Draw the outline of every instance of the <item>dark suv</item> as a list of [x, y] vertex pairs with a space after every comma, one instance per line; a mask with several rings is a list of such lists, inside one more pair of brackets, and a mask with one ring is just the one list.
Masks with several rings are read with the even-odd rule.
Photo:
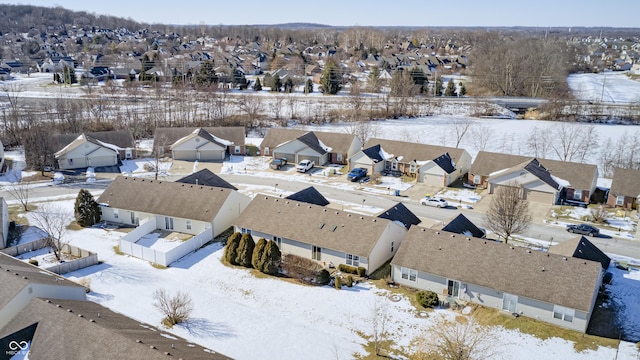
[[598, 237], [600, 234], [600, 230], [597, 228], [593, 226], [586, 224], [581, 224], [577, 225], [567, 225], [566, 230], [571, 233], [575, 233], [594, 237]]

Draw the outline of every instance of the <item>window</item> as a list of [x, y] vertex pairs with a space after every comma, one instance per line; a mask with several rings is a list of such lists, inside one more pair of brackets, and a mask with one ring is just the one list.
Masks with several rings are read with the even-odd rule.
[[346, 254], [346, 263], [347, 265], [351, 265], [356, 267], [359, 266], [359, 256], [350, 254]]
[[113, 212], [114, 219], [118, 219], [119, 217], [119, 211], [118, 209], [114, 209]]
[[502, 310], [504, 310], [512, 313], [516, 313], [517, 307], [518, 297], [515, 295], [504, 293], [503, 296], [503, 301]]
[[173, 224], [173, 218], [171, 217], [165, 217], [165, 229], [168, 230], [172, 230], [174, 229]]
[[312, 259], [314, 260], [321, 261], [321, 248], [316, 246], [312, 246]]
[[402, 267], [401, 270], [402, 275], [402, 279], [407, 279], [410, 281], [416, 281], [417, 277], [417, 271], [415, 270]]
[[621, 206], [624, 204], [624, 196], [617, 196], [616, 199], [616, 205]]
[[458, 297], [460, 294], [460, 282], [458, 281], [452, 280], [448, 280], [447, 285], [447, 294], [451, 296]]
[[575, 310], [573, 309], [568, 308], [560, 306], [554, 305], [553, 316], [556, 320], [557, 319], [563, 320], [569, 322], [573, 322], [573, 319], [575, 315]]
[[269, 155], [270, 150], [269, 147], [264, 147], [264, 155]]
[[186, 228], [187, 230], [191, 230], [192, 228], [192, 221], [190, 220], [186, 220]]
[[239, 146], [235, 146], [234, 149], [234, 153], [236, 154], [240, 154], [241, 147]]
[[582, 200], [582, 191], [580, 190], [574, 190], [573, 199], [576, 200]]
[[247, 234], [251, 235], [251, 229], [241, 228], [241, 233], [243, 234]]
[[275, 241], [279, 249], [280, 248], [281, 248], [282, 239], [279, 237], [274, 236], [273, 239], [273, 241]]
[[391, 252], [395, 251], [394, 250], [394, 243], [392, 240], [391, 245]]
[[410, 165], [410, 171], [411, 173], [415, 173], [417, 170], [417, 164], [413, 162]]
[[396, 171], [398, 170], [398, 162], [395, 158], [393, 161], [392, 159], [391, 166], [391, 170]]
[[131, 223], [135, 225], [138, 225], [138, 219], [135, 212], [130, 212]]
[[474, 175], [473, 179], [473, 183], [477, 185], [477, 184], [481, 184], [482, 179], [480, 175]]
[[343, 160], [343, 155], [342, 153], [338, 153], [337, 152], [336, 157], [337, 162], [342, 162]]

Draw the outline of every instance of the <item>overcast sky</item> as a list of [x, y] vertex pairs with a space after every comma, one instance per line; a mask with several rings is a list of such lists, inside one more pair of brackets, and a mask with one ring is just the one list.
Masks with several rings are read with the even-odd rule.
[[317, 1], [295, 0], [277, 0], [273, 1], [257, 0], [176, 0], [134, 1], [110, 0], [103, 1], [73, 0], [22, 0], [8, 3], [51, 7], [56, 6], [103, 15], [112, 15], [149, 23], [227, 25], [262, 24], [276, 24], [294, 22], [303, 22], [342, 26], [519, 26], [548, 27], [552, 26], [623, 27], [640, 27], [640, 0], [603, 1], [599, 0], [472, 0], [442, 1], [412, 0], [397, 1], [381, 0], [321, 0]]

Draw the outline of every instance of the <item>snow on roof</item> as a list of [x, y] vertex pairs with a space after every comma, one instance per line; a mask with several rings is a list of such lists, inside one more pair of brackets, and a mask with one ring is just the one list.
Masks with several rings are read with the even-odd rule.
[[565, 180], [553, 175], [551, 175], [552, 179], [562, 187], [570, 187], [570, 182], [566, 180]]
[[384, 150], [381, 146], [380, 148], [380, 152], [379, 152], [381, 157], [385, 160], [387, 160], [392, 158], [395, 156], [392, 154], [390, 154], [384, 151]]
[[216, 141], [217, 142], [223, 145], [228, 146], [235, 144], [231, 141], [220, 138], [210, 133], [210, 134]]
[[318, 141], [319, 144], [327, 153], [332, 151], [332, 148], [323, 143], [319, 138]]
[[116, 151], [114, 152], [118, 152], [123, 149], [113, 144], [108, 143], [95, 139], [94, 138], [95, 142], [96, 142], [102, 146], [110, 149]]
[[508, 170], [509, 170], [509, 168], [505, 168], [505, 169], [498, 170], [493, 172], [489, 174], [489, 177], [491, 177], [495, 175], [497, 175]]

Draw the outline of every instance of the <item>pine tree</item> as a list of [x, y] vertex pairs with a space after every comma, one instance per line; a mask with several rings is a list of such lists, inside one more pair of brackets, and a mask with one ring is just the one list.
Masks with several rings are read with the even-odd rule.
[[461, 82], [460, 81], [459, 86], [458, 96], [465, 96], [467, 91], [465, 85]]
[[260, 238], [254, 248], [252, 256], [251, 263], [254, 269], [261, 270], [263, 266], [261, 261], [266, 247], [267, 242], [264, 238]]
[[252, 258], [253, 252], [255, 245], [255, 243], [251, 235], [247, 233], [244, 233], [241, 238], [237, 250], [236, 260], [236, 264], [242, 266], [250, 268], [252, 264]]
[[75, 72], [75, 70], [71, 67], [65, 66], [63, 67], [64, 83], [69, 85], [77, 83], [77, 78]]
[[238, 264], [236, 262], [238, 246], [241, 240], [242, 234], [238, 232], [236, 232], [229, 236], [225, 250], [224, 260], [229, 263], [234, 265]]
[[435, 96], [442, 96], [442, 89], [443, 85], [442, 80], [441, 78], [437, 78], [435, 86]]
[[255, 91], [260, 91], [262, 90], [262, 86], [261, 82], [259, 78], [257, 78], [254, 84], [253, 89]]
[[80, 226], [87, 227], [92, 226], [97, 223], [101, 221], [100, 209], [98, 204], [95, 200], [92, 194], [88, 190], [82, 189], [79, 192], [75, 202], [74, 213], [76, 221]]
[[311, 79], [307, 79], [305, 86], [305, 94], [309, 94], [313, 92], [313, 81]]
[[288, 77], [284, 85], [284, 92], [287, 93], [291, 93], [293, 92], [294, 84], [292, 79], [290, 78], [292, 77]]
[[325, 66], [325, 68], [320, 81], [321, 87], [321, 91], [325, 94], [335, 95], [341, 90], [342, 86], [342, 80], [341, 73], [339, 65], [335, 59], [329, 58]]
[[262, 269], [259, 269], [261, 272], [272, 275], [278, 275], [278, 266], [281, 260], [281, 254], [280, 250], [277, 245], [273, 240], [269, 240], [266, 245], [264, 252], [261, 259], [262, 265]]
[[275, 76], [273, 76], [271, 81], [270, 88], [272, 92], [280, 92], [282, 86], [282, 82], [278, 74], [275, 74]]
[[419, 68], [415, 67], [411, 69], [410, 69], [409, 73], [415, 85], [419, 87], [419, 91], [421, 94], [425, 92], [426, 86], [428, 83], [427, 77], [425, 76], [424, 71]]
[[445, 90], [445, 96], [455, 96], [456, 94], [455, 84], [453, 80], [451, 79], [450, 79]]
[[207, 87], [218, 83], [219, 79], [215, 72], [214, 65], [214, 60], [205, 60], [202, 64], [194, 79], [197, 85]]

